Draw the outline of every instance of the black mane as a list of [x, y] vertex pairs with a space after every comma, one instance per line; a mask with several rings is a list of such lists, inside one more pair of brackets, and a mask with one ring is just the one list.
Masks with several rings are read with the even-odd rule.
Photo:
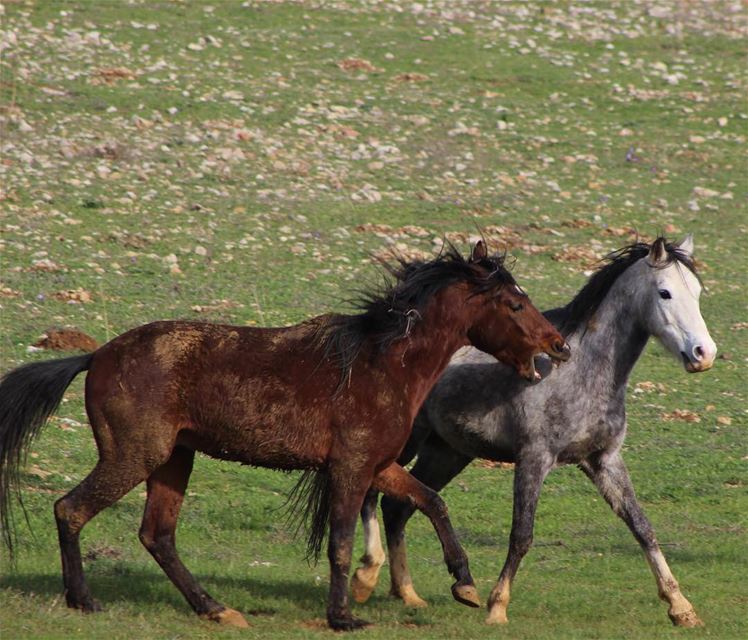
[[382, 287], [378, 290], [360, 292], [359, 298], [351, 302], [361, 312], [353, 315], [336, 314], [322, 327], [320, 338], [324, 347], [325, 357], [336, 362], [342, 370], [341, 389], [350, 374], [351, 367], [366, 342], [372, 343], [379, 353], [386, 351], [395, 341], [408, 336], [415, 324], [421, 320], [421, 314], [434, 295], [444, 288], [456, 282], [467, 282], [479, 294], [508, 285], [516, 284], [514, 279], [504, 265], [504, 257], [499, 255], [489, 256], [476, 261], [464, 258], [454, 246], [448, 243], [445, 250], [430, 261], [417, 260], [409, 261], [394, 255], [395, 264], [382, 264], [391, 278], [386, 277]]
[[675, 262], [682, 264], [698, 277], [693, 259], [676, 245], [661, 236], [656, 238], [652, 244], [638, 241], [609, 254], [603, 259], [604, 265], [597, 270], [570, 303], [564, 307], [546, 312], [546, 316], [566, 338], [579, 330], [595, 313], [618, 278], [632, 265], [649, 254], [653, 246], [660, 244], [666, 258], [657, 268], [664, 268]]

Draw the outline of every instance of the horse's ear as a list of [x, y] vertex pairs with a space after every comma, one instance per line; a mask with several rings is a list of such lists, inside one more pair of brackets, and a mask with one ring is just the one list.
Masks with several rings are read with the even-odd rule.
[[479, 262], [487, 258], [488, 254], [486, 245], [483, 240], [479, 240], [475, 245], [472, 250], [470, 258], [470, 262]]
[[688, 234], [679, 242], [675, 245], [680, 251], [684, 253], [689, 257], [693, 256], [694, 247], [693, 234]]
[[646, 261], [652, 266], [656, 266], [662, 263], [666, 258], [666, 250], [664, 238], [657, 238], [652, 244]]

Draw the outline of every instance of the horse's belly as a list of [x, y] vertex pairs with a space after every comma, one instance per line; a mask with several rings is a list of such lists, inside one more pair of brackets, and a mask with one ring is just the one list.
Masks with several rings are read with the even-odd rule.
[[298, 469], [315, 468], [323, 465], [327, 456], [325, 445], [326, 438], [320, 437], [313, 437], [311, 433], [299, 433], [289, 429], [279, 431], [273, 428], [243, 428], [223, 426], [219, 429], [203, 429], [180, 432], [178, 444], [183, 444], [217, 459], [239, 462], [243, 464], [279, 469]]
[[609, 449], [613, 440], [606, 433], [596, 432], [585, 437], [566, 443], [564, 447], [556, 454], [556, 459], [559, 464], [576, 464], [586, 459], [591, 455]]
[[515, 443], [509, 432], [499, 428], [487, 429], [485, 424], [480, 423], [474, 426], [462, 424], [439, 425], [438, 432], [440, 437], [454, 449], [467, 456], [474, 458], [482, 458], [500, 462], [515, 462]]
[[497, 462], [513, 463], [516, 459], [516, 453], [512, 443], [505, 443], [487, 442], [480, 446], [474, 447], [471, 453], [472, 457], [485, 459]]

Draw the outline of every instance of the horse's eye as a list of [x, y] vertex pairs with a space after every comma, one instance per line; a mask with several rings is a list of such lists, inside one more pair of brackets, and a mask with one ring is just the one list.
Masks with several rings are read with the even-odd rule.
[[662, 290], [659, 290], [659, 295], [661, 299], [666, 299], [664, 300], [670, 299], [672, 298], [671, 294], [668, 290], [664, 289], [660, 289]]
[[520, 303], [510, 302], [509, 305], [512, 311], [518, 312], [519, 311], [523, 310], [524, 306], [522, 303]]

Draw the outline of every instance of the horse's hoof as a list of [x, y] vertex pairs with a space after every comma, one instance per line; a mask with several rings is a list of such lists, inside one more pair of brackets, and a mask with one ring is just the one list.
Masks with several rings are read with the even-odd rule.
[[668, 614], [673, 624], [680, 627], [688, 628], [704, 626], [704, 624], [697, 615], [694, 609], [692, 609], [677, 613], [670, 613]]
[[241, 613], [233, 609], [227, 608], [221, 609], [223, 610], [211, 612], [201, 615], [201, 618], [223, 625], [241, 628], [249, 628], [249, 624]]
[[364, 628], [371, 625], [370, 622], [356, 618], [349, 615], [347, 616], [336, 617], [328, 616], [328, 624], [330, 628], [336, 631], [352, 631]]
[[68, 600], [67, 604], [69, 608], [77, 609], [86, 614], [101, 612], [105, 609], [103, 607], [96, 599], [89, 597], [79, 601], [74, 601]]
[[95, 613], [104, 611], [104, 608], [99, 601], [92, 598], [89, 603], [83, 610], [87, 613]]
[[452, 587], [453, 598], [462, 604], [472, 607], [480, 607], [481, 605], [479, 596], [477, 590], [473, 584], [454, 584]]
[[508, 620], [506, 610], [497, 608], [498, 609], [489, 610], [489, 614], [484, 622], [487, 624], [507, 624]]
[[390, 593], [391, 597], [400, 598], [405, 606], [411, 608], [424, 608], [428, 607], [428, 603], [419, 597], [410, 583], [396, 588], [393, 587]]
[[373, 592], [376, 585], [376, 578], [372, 581], [364, 568], [358, 568], [351, 580], [351, 593], [354, 600], [358, 603], [365, 603], [369, 598]]

